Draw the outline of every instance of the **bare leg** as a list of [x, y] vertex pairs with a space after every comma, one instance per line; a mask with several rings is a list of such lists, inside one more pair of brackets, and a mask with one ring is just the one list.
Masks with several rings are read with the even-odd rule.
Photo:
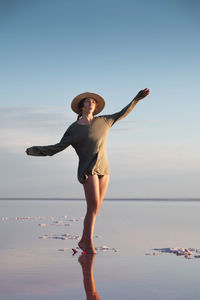
[[80, 248], [88, 253], [96, 253], [93, 242], [93, 232], [97, 214], [101, 205], [107, 189], [109, 178], [109, 176], [107, 175], [100, 178], [99, 179], [97, 175], [89, 175], [88, 179], [84, 184], [84, 188], [87, 204], [87, 212], [84, 221], [84, 227], [82, 237], [79, 243], [78, 244]]
[[109, 175], [104, 175], [103, 177], [99, 178], [99, 209], [100, 207], [101, 206], [107, 190], [109, 182]]
[[96, 253], [93, 242], [93, 235], [94, 225], [96, 220], [96, 216], [98, 211], [99, 201], [99, 180], [97, 175], [89, 175], [87, 181], [83, 184], [84, 188], [87, 205], [87, 210], [86, 215], [84, 221], [84, 226], [82, 238], [80, 242], [79, 243], [79, 247], [86, 251], [88, 253]]

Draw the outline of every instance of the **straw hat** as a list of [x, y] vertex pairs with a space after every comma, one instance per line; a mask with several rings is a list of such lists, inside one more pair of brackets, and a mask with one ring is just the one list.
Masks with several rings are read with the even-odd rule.
[[96, 109], [95, 110], [93, 114], [95, 115], [101, 112], [103, 109], [105, 105], [105, 101], [104, 100], [100, 95], [93, 93], [89, 92], [85, 92], [85, 93], [80, 94], [75, 97], [72, 101], [71, 106], [72, 110], [76, 113], [79, 114], [80, 110], [78, 106], [79, 102], [85, 98], [93, 98], [97, 103]]

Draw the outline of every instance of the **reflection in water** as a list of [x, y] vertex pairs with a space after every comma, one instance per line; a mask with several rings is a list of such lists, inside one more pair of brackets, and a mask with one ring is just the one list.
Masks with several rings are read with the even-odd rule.
[[79, 258], [78, 260], [82, 268], [83, 275], [83, 279], [85, 291], [86, 292], [87, 300], [100, 300], [100, 298], [96, 289], [96, 287], [93, 274], [93, 264], [94, 262], [95, 254], [86, 254], [88, 255], [82, 254]]

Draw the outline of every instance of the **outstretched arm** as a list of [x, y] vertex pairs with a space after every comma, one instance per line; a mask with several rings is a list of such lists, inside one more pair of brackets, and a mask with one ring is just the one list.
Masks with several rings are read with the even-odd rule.
[[26, 151], [27, 155], [38, 156], [51, 156], [63, 150], [71, 144], [71, 136], [68, 129], [65, 133], [63, 137], [62, 138], [59, 143], [53, 145], [43, 146], [34, 146], [26, 149]]
[[106, 119], [104, 120], [109, 124], [110, 128], [115, 122], [120, 120], [127, 116], [133, 109], [138, 102], [142, 99], [146, 97], [150, 93], [149, 89], [146, 88], [146, 89], [140, 91], [130, 103], [124, 108], [120, 111], [116, 113], [109, 115], [102, 116]]

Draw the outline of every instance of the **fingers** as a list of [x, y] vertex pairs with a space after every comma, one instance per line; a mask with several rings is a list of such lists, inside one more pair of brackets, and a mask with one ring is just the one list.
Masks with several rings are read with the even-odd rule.
[[144, 98], [149, 95], [150, 91], [148, 88], [146, 88], [140, 91], [139, 92], [136, 97], [138, 100], [139, 98], [139, 100]]
[[150, 93], [150, 90], [147, 88], [146, 87], [143, 91], [148, 94]]
[[146, 88], [144, 89], [139, 91], [135, 98], [134, 99], [140, 100], [144, 98], [149, 95], [150, 91], [148, 88]]
[[145, 98], [148, 94], [149, 96], [150, 90], [148, 88], [145, 88], [145, 89], [141, 91], [141, 93]]

